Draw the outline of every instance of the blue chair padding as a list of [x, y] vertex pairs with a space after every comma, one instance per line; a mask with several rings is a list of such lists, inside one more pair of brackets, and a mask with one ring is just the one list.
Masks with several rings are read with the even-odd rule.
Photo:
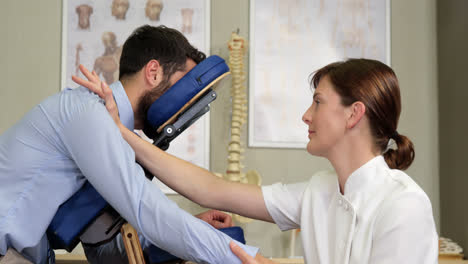
[[220, 56], [212, 55], [201, 62], [185, 75], [161, 96], [151, 105], [148, 111], [146, 124], [151, 126], [153, 129], [157, 129], [175, 114], [196, 95], [208, 85], [221, 75], [229, 71], [229, 68], [225, 62]]
[[[145, 254], [146, 252], [149, 262], [149, 264], [154, 264], [177, 260], [180, 259], [163, 250], [153, 245], [146, 249], [145, 250]], [[241, 227], [235, 226], [234, 227], [224, 228], [219, 230], [227, 235], [241, 243], [245, 244], [246, 243], [243, 230]]]
[[79, 242], [79, 237], [85, 229], [100, 213], [107, 205], [107, 203], [97, 191], [92, 186], [89, 182], [86, 182], [81, 189], [60, 206], [57, 212], [48, 228], [47, 233], [48, 239], [50, 244], [53, 249], [64, 249], [71, 251]]
[[238, 226], [233, 226], [235, 227], [232, 227], [220, 229], [219, 230], [237, 241], [243, 244], [245, 244], [246, 243], [243, 230], [242, 228]]

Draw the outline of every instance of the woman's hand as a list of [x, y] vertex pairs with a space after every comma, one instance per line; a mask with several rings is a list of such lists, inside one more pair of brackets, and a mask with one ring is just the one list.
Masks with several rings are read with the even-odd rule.
[[218, 229], [231, 227], [233, 226], [232, 217], [229, 215], [225, 213], [215, 210], [210, 210], [194, 216], [206, 222], [211, 225], [215, 228]]
[[109, 87], [105, 82], [101, 81], [99, 77], [93, 70], [92, 74], [87, 68], [80, 64], [79, 69], [88, 80], [88, 81], [76, 76], [72, 75], [72, 80], [76, 83], [82, 86], [87, 88], [91, 91], [95, 93], [100, 97], [104, 99], [106, 108], [115, 122], [119, 127], [121, 126], [120, 117], [119, 119], [118, 109], [113, 96], [112, 91]]
[[230, 247], [233, 253], [241, 260], [242, 264], [278, 264], [266, 258], [259, 254], [257, 254], [255, 258], [254, 258], [246, 253], [242, 248], [238, 246], [235, 242], [231, 241], [230, 243]]

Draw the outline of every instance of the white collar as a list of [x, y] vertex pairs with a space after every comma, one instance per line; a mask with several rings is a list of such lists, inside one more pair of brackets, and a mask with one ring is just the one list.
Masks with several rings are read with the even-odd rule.
[[[380, 155], [373, 158], [360, 167], [352, 173], [348, 178], [345, 184], [344, 191], [344, 196], [349, 199], [356, 192], [364, 190], [368, 185], [372, 185], [372, 183], [376, 177], [380, 177], [384, 176], [378, 173], [379, 168], [389, 168], [383, 156]], [[338, 193], [339, 191], [339, 184], [338, 186]]]

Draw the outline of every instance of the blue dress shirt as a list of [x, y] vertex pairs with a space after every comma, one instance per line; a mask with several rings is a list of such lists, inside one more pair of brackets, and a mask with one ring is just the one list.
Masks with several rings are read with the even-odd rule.
[[[20, 121], [0, 136], [0, 254], [4, 255], [9, 247], [14, 248], [35, 263], [47, 263], [48, 244], [45, 232], [59, 206], [75, 193], [88, 180], [93, 186], [147, 241], [181, 258], [200, 263], [240, 263], [239, 259], [232, 253], [228, 245], [231, 239], [208, 224], [194, 217], [181, 209], [164, 195], [160, 189], [146, 178], [142, 169], [135, 161], [135, 153], [122, 136], [118, 128], [105, 108], [102, 100], [85, 88], [81, 87], [76, 89], [67, 89], [48, 98], [28, 112]], [[121, 82], [111, 85], [117, 105], [122, 123], [133, 131], [134, 120], [132, 108]], [[257, 248], [241, 245], [252, 257], [258, 252]]]

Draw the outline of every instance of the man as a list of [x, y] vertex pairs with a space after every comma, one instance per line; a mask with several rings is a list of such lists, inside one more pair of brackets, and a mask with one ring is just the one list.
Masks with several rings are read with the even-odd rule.
[[[52, 258], [45, 232], [58, 207], [76, 192], [87, 181], [130, 223], [134, 226], [145, 239], [143, 246], [151, 243], [179, 257], [201, 263], [239, 263], [239, 259], [234, 256], [229, 248], [230, 238], [180, 209], [144, 176], [143, 170], [135, 161], [135, 154], [123, 138], [98, 96], [81, 87], [73, 90], [69, 89], [48, 98], [30, 111], [23, 119], [0, 136], [0, 246], [0, 255], [5, 255], [8, 248], [13, 248], [34, 263], [48, 263]], [[151, 103], [206, 56], [192, 46], [180, 32], [166, 27], [142, 26], [134, 31], [124, 44], [120, 64], [119, 82], [111, 85], [122, 123], [130, 129], [143, 129], [147, 109]], [[258, 249], [241, 245], [251, 256], [255, 256]], [[96, 259], [100, 257], [101, 252], [97, 252]], [[122, 248], [116, 248], [117, 255]]]

